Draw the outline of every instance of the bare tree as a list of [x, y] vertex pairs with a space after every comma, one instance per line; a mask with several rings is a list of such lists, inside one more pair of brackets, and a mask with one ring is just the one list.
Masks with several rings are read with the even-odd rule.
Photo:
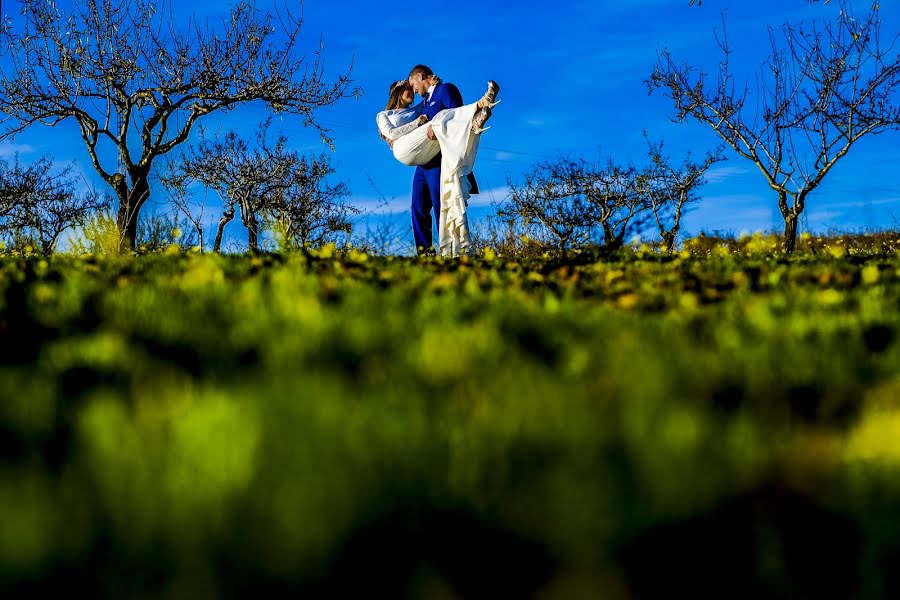
[[223, 203], [223, 214], [219, 222], [213, 247], [214, 252], [220, 252], [225, 227], [235, 216], [239, 208], [242, 222], [248, 231], [248, 246], [251, 253], [259, 250], [260, 214], [283, 186], [292, 158], [285, 160], [287, 139], [282, 135], [272, 144], [266, 139], [270, 123], [269, 119], [259, 127], [253, 143], [249, 143], [232, 130], [221, 136], [208, 137], [205, 130], [201, 130], [198, 142], [187, 147], [178, 158], [171, 162], [161, 180], [174, 196], [184, 194], [191, 183], [197, 183], [217, 193]]
[[191, 237], [196, 239], [196, 244], [200, 252], [203, 252], [205, 242], [203, 220], [206, 207], [206, 194], [201, 201], [195, 201], [194, 196], [186, 190], [187, 182], [184, 178], [177, 178], [170, 165], [169, 169], [161, 179], [164, 190], [177, 213], [181, 214], [185, 223], [192, 231]]
[[593, 208], [569, 173], [578, 168], [578, 163], [564, 158], [554, 162], [542, 162], [527, 172], [521, 185], [508, 181], [511, 196], [497, 211], [501, 220], [517, 219], [526, 227], [540, 227], [553, 238], [560, 254], [565, 255], [574, 246], [586, 243], [590, 238], [591, 229], [595, 221]]
[[53, 161], [48, 157], [43, 157], [29, 165], [22, 165], [17, 156], [12, 164], [0, 159], [0, 230], [11, 240], [30, 240], [45, 254], [52, 253], [62, 233], [68, 229], [82, 224], [88, 215], [105, 207], [108, 202], [92, 189], [80, 189], [78, 179], [72, 176], [73, 165], [54, 171]]
[[301, 22], [285, 8], [276, 16], [259, 11], [252, 0], [239, 0], [217, 31], [192, 19], [184, 30], [177, 29], [167, 0], [85, 0], [73, 3], [68, 11], [57, 6], [54, 0], [22, 0], [23, 31], [3, 31], [10, 61], [0, 69], [0, 111], [10, 117], [0, 139], [8, 138], [38, 123], [52, 126], [71, 118], [78, 124], [94, 168], [113, 191], [118, 201], [117, 224], [127, 245], [134, 246], [138, 215], [150, 196], [149, 178], [154, 161], [186, 141], [196, 121], [209, 114], [227, 111], [247, 102], [261, 101], [274, 110], [301, 115], [305, 124], [317, 129], [329, 144], [328, 132], [313, 119], [314, 109], [332, 104], [347, 93], [349, 78], [341, 74], [333, 84], [325, 81], [319, 49], [311, 62], [298, 51]]
[[213, 251], [220, 252], [225, 227], [239, 210], [242, 222], [248, 231], [248, 246], [251, 252], [259, 251], [260, 229], [266, 223], [275, 226], [289, 246], [317, 245], [331, 240], [336, 233], [350, 231], [350, 218], [356, 211], [340, 201], [349, 194], [345, 183], [330, 185], [326, 179], [334, 172], [326, 156], [309, 158], [288, 147], [288, 140], [283, 134], [269, 140], [271, 120], [267, 120], [260, 125], [251, 144], [232, 131], [218, 137], [209, 138], [201, 131], [200, 141], [186, 149], [179, 158], [171, 163], [167, 172], [161, 179], [174, 195], [184, 194], [190, 184], [195, 182], [218, 193], [224, 208], [217, 230]]
[[603, 233], [603, 244], [608, 249], [617, 249], [622, 247], [627, 233], [642, 228], [646, 220], [647, 206], [646, 198], [640, 193], [639, 171], [631, 166], [621, 166], [609, 159], [604, 166], [591, 166], [582, 161], [567, 175], [578, 189], [582, 190], [595, 211], [597, 224]]
[[799, 219], [813, 190], [861, 137], [900, 127], [900, 109], [894, 99], [900, 83], [900, 57], [893, 51], [896, 38], [885, 44], [882, 39], [879, 6], [876, 1], [861, 18], [855, 18], [849, 3], [841, 0], [836, 19], [781, 27], [782, 47], [774, 30], [769, 32], [771, 51], [752, 95], [750, 80], [738, 85], [730, 69], [731, 48], [724, 33], [718, 40], [723, 55], [715, 81], [693, 67], [676, 63], [668, 51], [662, 51], [648, 83], [650, 90], [662, 89], [675, 103], [677, 122], [690, 117], [711, 127], [733, 150], [756, 165], [775, 194], [784, 222], [784, 248], [788, 253], [794, 250]]
[[352, 231], [352, 218], [360, 214], [360, 210], [343, 202], [350, 192], [345, 183], [330, 184], [327, 178], [335, 172], [326, 155], [308, 157], [293, 153], [280, 155], [279, 160], [286, 164], [284, 183], [273, 196], [271, 202], [267, 203], [265, 213], [268, 223], [276, 229], [286, 247], [300, 248], [310, 246], [314, 247], [329, 243], [337, 243], [341, 234], [347, 242]]
[[698, 189], [706, 183], [705, 176], [709, 168], [714, 164], [724, 159], [722, 155], [724, 148], [720, 147], [713, 151], [707, 152], [702, 160], [695, 162], [689, 152], [680, 166], [673, 165], [671, 157], [664, 153], [664, 144], [662, 140], [653, 142], [645, 132], [648, 148], [649, 166], [639, 175], [639, 188], [647, 199], [665, 251], [672, 252], [681, 227], [681, 219], [686, 209], [700, 199]]
[[524, 184], [519, 185], [509, 182], [510, 198], [497, 212], [503, 218], [515, 217], [526, 227], [540, 227], [554, 239], [560, 254], [564, 255], [574, 246], [586, 244], [592, 239], [593, 230], [598, 229], [602, 232], [603, 245], [608, 249], [616, 249], [621, 247], [628, 232], [641, 228], [646, 218], [647, 202], [639, 187], [638, 172], [632, 167], [623, 167], [610, 160], [600, 165], [589, 164], [585, 161], [563, 158], [553, 162], [542, 162], [526, 174]]

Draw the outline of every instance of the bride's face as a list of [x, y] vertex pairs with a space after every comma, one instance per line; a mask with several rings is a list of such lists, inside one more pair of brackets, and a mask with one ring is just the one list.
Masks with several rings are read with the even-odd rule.
[[404, 89], [400, 97], [403, 107], [407, 107], [413, 103], [414, 99], [414, 94], [413, 90], [411, 86], [407, 85]]

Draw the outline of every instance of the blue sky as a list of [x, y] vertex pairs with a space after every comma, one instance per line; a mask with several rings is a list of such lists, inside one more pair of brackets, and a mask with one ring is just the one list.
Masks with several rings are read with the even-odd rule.
[[[836, 4], [810, 4], [803, 0], [704, 0], [702, 6], [689, 6], [687, 0], [560, 0], [555, 3], [521, 0], [516, 3], [467, 4], [458, 10], [418, 3], [384, 3], [362, 0], [305, 0], [304, 46], [313, 51], [322, 40], [327, 74], [338, 74], [353, 64], [352, 80], [364, 93], [357, 99], [348, 98], [319, 113], [320, 122], [332, 129], [336, 150], [331, 156], [339, 177], [350, 185], [352, 203], [371, 211], [385, 198], [399, 223], [408, 223], [409, 192], [413, 169], [396, 162], [377, 134], [374, 117], [384, 107], [389, 82], [405, 76], [414, 64], [423, 63], [460, 88], [466, 102], [479, 98], [489, 78], [500, 82], [502, 99], [483, 138], [475, 170], [484, 193], [471, 199], [471, 217], [477, 221], [506, 196], [507, 180], [517, 181], [537, 161], [565, 156], [594, 160], [610, 156], [621, 162], [644, 162], [644, 129], [654, 138], [662, 137], [675, 161], [689, 150], [699, 155], [719, 144], [715, 135], [703, 125], [671, 123], [672, 104], [662, 93], [648, 94], [645, 83], [660, 49], [668, 48], [677, 60], [713, 69], [719, 56], [713, 32], [722, 28], [723, 15], [734, 52], [734, 73], [751, 76], [768, 52], [768, 27], [811, 17], [834, 15]], [[890, 133], [860, 142], [827, 178], [809, 202], [804, 227], [817, 232], [899, 226], [900, 222], [900, 184], [894, 176], [900, 153], [900, 133]], [[700, 205], [685, 218], [684, 230], [694, 234], [702, 230], [737, 233], [782, 226], [775, 200], [753, 165], [730, 152], [728, 160], [713, 167]], [[88, 158], [73, 124], [61, 127], [34, 129], [0, 146], [0, 156], [19, 151], [25, 160], [50, 152], [60, 163], [77, 159], [91, 178]], [[298, 118], [286, 116], [275, 121], [296, 147], [313, 152], [327, 151], [313, 132], [302, 127]], [[264, 114], [253, 105], [206, 123], [210, 127], [234, 127], [249, 133]], [[177, 10], [215, 18], [223, 13], [219, 2], [181, 0]], [[890, 0], [881, 4], [886, 38], [900, 33], [900, 6]], [[2, 3], [6, 15], [15, 8], [12, 2]], [[229, 233], [241, 236], [237, 220]], [[210, 221], [219, 216], [210, 205]]]

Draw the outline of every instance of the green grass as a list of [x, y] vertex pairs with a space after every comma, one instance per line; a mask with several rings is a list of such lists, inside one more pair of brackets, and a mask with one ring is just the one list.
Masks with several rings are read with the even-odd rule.
[[898, 587], [900, 468], [900, 259], [887, 250], [830, 251], [827, 244], [790, 258], [774, 255], [761, 248], [707, 249], [669, 257], [633, 252], [610, 258], [420, 260], [322, 252], [254, 257], [153, 255], [134, 258], [6, 258], [0, 269], [0, 587], [25, 594], [78, 588], [104, 596], [299, 594], [313, 597], [384, 591], [393, 597], [657, 597], [683, 591], [694, 597], [885, 597]]

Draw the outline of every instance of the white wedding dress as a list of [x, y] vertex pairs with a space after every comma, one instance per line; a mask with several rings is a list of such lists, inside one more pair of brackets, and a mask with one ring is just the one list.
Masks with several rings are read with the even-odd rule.
[[[441, 256], [456, 256], [467, 251], [470, 241], [466, 210], [470, 192], [470, 185], [467, 177], [473, 170], [481, 134], [472, 133], [471, 126], [477, 107], [477, 103], [440, 111], [429, 123], [421, 126], [416, 121], [422, 113], [424, 102], [412, 107], [380, 112], [377, 117], [378, 129], [384, 137], [393, 141], [393, 152], [396, 159], [405, 165], [412, 166], [424, 165], [441, 152], [441, 213], [439, 217], [439, 243]], [[430, 140], [427, 136], [428, 124], [432, 126], [437, 140]]]

